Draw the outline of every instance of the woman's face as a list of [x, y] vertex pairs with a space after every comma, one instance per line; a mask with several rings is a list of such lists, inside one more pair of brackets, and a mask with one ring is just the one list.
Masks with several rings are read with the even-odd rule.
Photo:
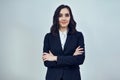
[[70, 20], [70, 14], [68, 9], [67, 8], [63, 8], [63, 10], [62, 8], [59, 14], [59, 24], [61, 28], [65, 28], [68, 27]]

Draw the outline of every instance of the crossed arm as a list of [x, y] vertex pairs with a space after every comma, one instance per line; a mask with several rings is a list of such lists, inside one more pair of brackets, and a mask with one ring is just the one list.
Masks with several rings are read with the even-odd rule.
[[85, 58], [85, 54], [84, 49], [85, 51], [84, 46], [84, 40], [82, 34], [81, 37], [79, 39], [79, 40], [78, 44], [81, 46], [78, 46], [73, 54], [74, 55], [68, 56], [58, 56], [52, 55], [54, 54], [50, 51], [48, 50], [50, 50], [49, 47], [49, 40], [48, 42], [49, 38], [48, 37], [50, 36], [46, 35], [45, 38], [44, 42], [44, 46], [43, 51], [44, 51], [42, 56], [43, 62], [44, 60], [44, 64], [46, 67], [50, 67], [63, 66], [78, 65], [84, 64], [83, 63]]
[[[44, 52], [42, 56], [43, 61], [57, 61], [58, 56], [54, 56], [52, 52], [50, 50], [49, 53]], [[80, 46], [78, 46], [75, 51], [73, 55], [74, 56], [80, 55], [84, 52], [82, 47], [81, 49]]]
[[53, 55], [53, 54], [50, 50], [49, 53], [44, 52], [42, 56], [43, 62], [44, 60], [44, 65], [47, 67], [53, 67], [60, 66], [64, 66], [77, 65], [83, 64], [85, 56], [83, 49], [84, 48], [80, 48], [80, 47], [81, 46], [77, 47], [73, 55], [74, 56], [57, 56]]

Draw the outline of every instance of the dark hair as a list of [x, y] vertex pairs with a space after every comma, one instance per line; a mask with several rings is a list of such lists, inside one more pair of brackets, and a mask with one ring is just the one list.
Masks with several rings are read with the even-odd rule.
[[58, 22], [59, 18], [59, 14], [61, 10], [61, 9], [66, 8], [69, 10], [70, 16], [70, 21], [68, 26], [69, 30], [69, 33], [72, 34], [76, 32], [77, 31], [76, 28], [76, 22], [74, 20], [71, 9], [70, 8], [68, 5], [60, 5], [56, 10], [53, 17], [53, 23], [51, 27], [50, 32], [54, 35], [56, 35], [58, 33], [59, 29], [59, 20]]

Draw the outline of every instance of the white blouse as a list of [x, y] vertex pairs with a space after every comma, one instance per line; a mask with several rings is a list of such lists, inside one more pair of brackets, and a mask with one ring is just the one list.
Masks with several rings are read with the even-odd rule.
[[64, 47], [67, 37], [67, 30], [63, 32], [62, 33], [59, 29], [60, 38], [62, 49], [64, 49]]

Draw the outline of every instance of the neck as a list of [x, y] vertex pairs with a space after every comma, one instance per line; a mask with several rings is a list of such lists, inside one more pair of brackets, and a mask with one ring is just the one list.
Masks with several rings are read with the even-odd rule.
[[59, 30], [62, 32], [66, 31], [67, 30], [69, 29], [66, 27], [61, 27]]

